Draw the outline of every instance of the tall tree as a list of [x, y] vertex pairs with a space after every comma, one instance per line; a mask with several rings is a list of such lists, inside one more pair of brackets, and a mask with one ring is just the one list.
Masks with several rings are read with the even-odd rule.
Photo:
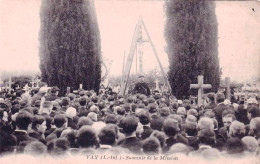
[[42, 0], [41, 12], [40, 47], [40, 67], [42, 74], [42, 80], [46, 82], [50, 86], [57, 86], [61, 89], [61, 93], [65, 93], [66, 87], [70, 87], [73, 89], [79, 89], [79, 84], [83, 84], [83, 88], [88, 90], [93, 89], [97, 92], [99, 90], [101, 75], [101, 51], [100, 34], [94, 5], [94, 1], [90, 0]]
[[166, 21], [165, 36], [167, 45], [166, 48], [170, 65], [169, 66], [168, 78], [174, 94], [178, 98], [186, 97], [191, 93], [189, 87], [191, 83], [197, 83], [197, 75], [204, 75], [204, 82], [212, 85], [213, 91], [217, 91], [220, 81], [220, 73], [218, 53], [218, 26], [215, 11], [215, 4], [213, 1], [195, 0], [169, 0], [165, 2]]

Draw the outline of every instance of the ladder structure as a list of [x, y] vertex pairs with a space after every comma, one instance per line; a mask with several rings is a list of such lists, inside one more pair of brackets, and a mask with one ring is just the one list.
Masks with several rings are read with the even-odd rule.
[[[163, 76], [164, 82], [168, 88], [168, 90], [171, 94], [171, 88], [169, 84], [168, 80], [164, 71], [162, 65], [160, 61], [156, 50], [150, 36], [144, 23], [142, 19], [143, 18], [139, 18], [138, 22], [136, 25], [130, 48], [126, 63], [124, 66], [120, 90], [119, 94], [121, 95], [125, 95], [125, 92], [127, 85], [128, 80], [132, 65], [135, 52], [137, 50], [137, 46], [145, 42], [147, 42], [142, 39], [142, 26], [144, 30], [146, 35], [147, 35], [148, 41], [150, 44], [153, 50], [155, 56], [160, 68], [161, 72]], [[140, 59], [139, 57], [140, 65], [140, 73], [142, 73], [143, 72], [142, 59], [143, 52], [140, 50], [139, 51]]]

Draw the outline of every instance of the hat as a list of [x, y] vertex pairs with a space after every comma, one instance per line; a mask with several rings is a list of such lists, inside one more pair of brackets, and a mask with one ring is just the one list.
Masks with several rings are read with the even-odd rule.
[[85, 95], [85, 91], [80, 91], [79, 94], [80, 96], [84, 96]]
[[42, 87], [39, 89], [39, 93], [47, 93], [47, 92], [49, 88], [47, 87]]
[[67, 96], [68, 98], [73, 99], [77, 96], [76, 95], [72, 93], [69, 93]]
[[181, 100], [176, 101], [179, 103], [177, 104], [183, 104], [183, 101]]
[[219, 100], [223, 100], [224, 101], [225, 100], [225, 96], [224, 93], [217, 93], [216, 95], [216, 99]]
[[247, 104], [258, 104], [257, 100], [254, 98], [250, 98], [247, 100]]
[[215, 93], [211, 92], [212, 93], [208, 93], [207, 96], [209, 98], [215, 98]]
[[139, 78], [144, 77], [144, 75], [143, 74], [139, 74], [138, 77]]
[[230, 100], [226, 99], [224, 101], [225, 106], [226, 105], [230, 105], [231, 104]]
[[55, 86], [51, 88], [51, 92], [54, 93], [58, 92], [60, 89], [56, 86]]
[[69, 107], [66, 111], [66, 113], [67, 117], [72, 118], [76, 116], [76, 109], [72, 107]]
[[2, 98], [0, 98], [0, 102], [4, 102], [3, 103], [6, 101]]
[[54, 108], [55, 107], [59, 107], [59, 103], [56, 101], [51, 101], [51, 102]]
[[99, 110], [98, 106], [94, 105], [92, 105], [89, 110], [91, 112], [99, 113], [97, 112], [99, 112]]
[[151, 103], [148, 105], [148, 109], [150, 113], [154, 113], [157, 112], [158, 105], [155, 103]]
[[185, 108], [183, 107], [178, 107], [177, 112], [178, 115], [186, 115], [187, 113]]
[[96, 122], [97, 120], [97, 114], [93, 112], [88, 113], [88, 116], [86, 116], [92, 120], [92, 121]]
[[101, 131], [102, 128], [106, 127], [106, 124], [103, 122], [94, 122], [92, 126], [93, 128], [93, 130], [94, 128], [97, 134]]
[[40, 106], [41, 102], [41, 100], [36, 100], [34, 104], [34, 106]]

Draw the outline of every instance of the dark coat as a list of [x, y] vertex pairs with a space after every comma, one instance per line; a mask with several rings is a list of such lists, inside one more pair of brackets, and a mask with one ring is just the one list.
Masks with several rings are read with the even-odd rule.
[[51, 134], [46, 137], [46, 141], [47, 143], [52, 140], [55, 139], [59, 138], [61, 135], [62, 131], [66, 129], [67, 128], [57, 128], [59, 129], [55, 129]]
[[125, 148], [129, 150], [133, 153], [136, 154], [140, 154], [141, 152], [142, 143], [141, 140], [140, 140], [136, 137], [128, 137], [130, 138], [126, 138], [119, 142], [118, 145], [121, 147]]
[[52, 94], [47, 96], [46, 96], [45, 100], [48, 101], [54, 101], [59, 98], [56, 94]]
[[143, 140], [147, 138], [152, 134], [153, 130], [153, 129], [148, 126], [143, 126], [143, 132], [141, 134], [141, 139]]
[[209, 149], [213, 148], [209, 146], [210, 147], [200, 147], [198, 150], [191, 152], [191, 156], [201, 156], [203, 151]]
[[18, 152], [22, 152], [24, 151], [24, 147], [29, 143], [34, 141], [38, 141], [37, 140], [29, 136], [26, 132], [20, 131], [13, 131], [15, 132], [11, 135], [14, 135], [16, 137], [17, 141], [17, 147], [18, 145], [17, 150]]
[[77, 126], [71, 118], [67, 117], [68, 121], [68, 127], [71, 127], [73, 129], [77, 129]]
[[45, 138], [51, 134], [55, 129], [56, 128], [51, 128], [45, 131]]
[[46, 145], [46, 141], [45, 140], [39, 132], [35, 131], [34, 131], [30, 133], [29, 132], [29, 136], [36, 139]]
[[164, 119], [156, 115], [152, 115], [154, 116], [151, 116], [150, 126], [153, 130], [157, 130], [161, 131], [163, 126], [164, 120]]
[[178, 135], [175, 137], [171, 137], [167, 139], [166, 140], [165, 146], [163, 152], [167, 152], [170, 148], [171, 146], [177, 143], [182, 143], [186, 145], [188, 145], [188, 139], [184, 137], [180, 134], [176, 134]]
[[248, 110], [244, 109], [243, 105], [239, 105], [238, 109], [235, 114], [237, 120], [245, 124], [245, 125], [250, 123], [250, 122], [247, 116], [247, 111]]
[[219, 128], [223, 127], [222, 116], [223, 111], [229, 108], [223, 103], [221, 103], [217, 105], [218, 106], [214, 108], [213, 111], [215, 113], [216, 119], [218, 122], [218, 126]]
[[17, 140], [15, 136], [10, 134], [11, 133], [8, 133], [0, 128], [0, 156], [4, 154], [2, 153], [13, 153], [17, 145], [16, 142], [17, 144]]
[[197, 136], [186, 136], [185, 138], [189, 139], [188, 140], [188, 145], [194, 149], [194, 150], [198, 150], [199, 146], [199, 141]]
[[217, 108], [217, 104], [214, 102], [212, 102], [206, 106], [205, 109], [212, 109], [213, 110], [216, 106]]
[[222, 151], [225, 146], [226, 142], [228, 138], [227, 132], [228, 134], [228, 129], [225, 127], [223, 127], [219, 129], [218, 132], [217, 136], [216, 137], [216, 143], [215, 147], [221, 151]]
[[31, 100], [31, 104], [34, 105], [37, 100], [41, 100], [42, 96], [43, 95], [40, 95], [39, 93], [34, 95], [33, 96]]
[[147, 96], [149, 96], [151, 94], [150, 91], [150, 90], [147, 83], [143, 82], [138, 82], [137, 84], [136, 82], [134, 89], [133, 88], [133, 93], [137, 94], [138, 93], [143, 94]]

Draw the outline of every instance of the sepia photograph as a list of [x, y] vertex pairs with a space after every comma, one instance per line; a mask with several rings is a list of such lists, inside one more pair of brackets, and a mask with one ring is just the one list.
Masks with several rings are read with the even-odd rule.
[[156, 163], [213, 163], [260, 164], [260, 4], [259, 0], [246, 1], [220, 0], [0, 0], [0, 163], [6, 164], [27, 163], [45, 164], [50, 163], [68, 164], [81, 163]]

